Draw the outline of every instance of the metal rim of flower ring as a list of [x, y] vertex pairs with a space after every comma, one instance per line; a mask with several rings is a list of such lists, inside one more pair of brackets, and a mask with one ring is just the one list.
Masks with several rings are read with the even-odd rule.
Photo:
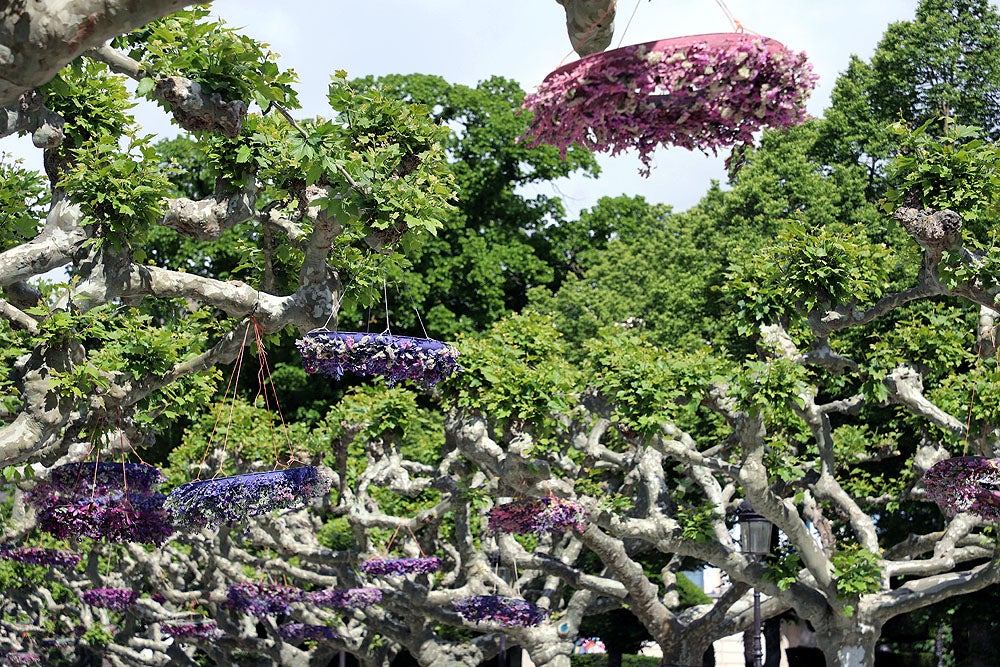
[[535, 113], [532, 127], [524, 137], [530, 145], [548, 144], [558, 147], [563, 155], [571, 144], [614, 155], [629, 149], [636, 149], [648, 175], [652, 151], [662, 144], [715, 152], [718, 148], [753, 143], [753, 133], [763, 128], [794, 125], [806, 120], [805, 102], [817, 81], [803, 53], [792, 52], [775, 39], [743, 33], [714, 33], [653, 41], [589, 55], [549, 73], [536, 92], [526, 96], [523, 107]]

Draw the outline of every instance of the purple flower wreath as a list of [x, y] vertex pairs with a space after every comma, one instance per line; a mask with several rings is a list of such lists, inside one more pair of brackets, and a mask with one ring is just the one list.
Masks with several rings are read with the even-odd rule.
[[102, 495], [114, 490], [127, 490], [133, 493], [153, 493], [165, 478], [158, 468], [146, 464], [106, 462], [79, 462], [56, 467], [50, 473], [49, 485], [54, 489], [68, 495], [83, 491], [89, 494]]
[[460, 599], [452, 602], [453, 607], [465, 620], [478, 623], [494, 623], [507, 627], [516, 626], [520, 627], [535, 626], [541, 623], [548, 616], [548, 611], [538, 607], [524, 600], [499, 596], [484, 595]]
[[13, 666], [28, 665], [38, 665], [42, 664], [42, 656], [36, 653], [20, 652], [16, 652], [14, 653], [9, 653], [5, 658], [6, 664]]
[[176, 639], [194, 639], [192, 638], [213, 640], [221, 637], [225, 634], [217, 625], [214, 621], [208, 620], [199, 622], [181, 622], [161, 623], [161, 628], [164, 633]]
[[442, 564], [439, 557], [424, 557], [422, 558], [381, 558], [371, 559], [361, 563], [359, 567], [361, 571], [370, 576], [382, 576], [431, 573], [439, 570]]
[[249, 582], [240, 582], [229, 586], [225, 605], [233, 609], [258, 617], [287, 614], [291, 612], [291, 605], [301, 600], [304, 592], [294, 587], [280, 585]]
[[521, 499], [498, 505], [489, 511], [489, 533], [529, 534], [528, 533], [542, 534], [571, 529], [581, 531], [586, 529], [587, 514], [577, 502], [568, 499], [553, 497], [546, 497], [537, 499]]
[[367, 607], [381, 602], [384, 593], [378, 588], [366, 587], [340, 590], [333, 589], [323, 590], [306, 594], [303, 599], [311, 604], [319, 607], [337, 609], [355, 609]]
[[126, 494], [119, 491], [103, 495], [70, 500], [66, 499], [38, 510], [38, 524], [41, 529], [61, 539], [84, 537], [103, 539], [114, 542], [133, 542], [158, 545], [163, 543], [174, 531], [169, 515], [163, 509], [166, 496], [157, 493], [145, 494]]
[[302, 506], [311, 498], [324, 495], [329, 492], [330, 479], [313, 466], [303, 466], [289, 469], [239, 475], [210, 480], [195, 481], [182, 485], [171, 492], [164, 507], [172, 513], [176, 524], [194, 527], [213, 527], [238, 521], [275, 510]]
[[339, 380], [346, 371], [362, 376], [383, 376], [390, 386], [404, 380], [411, 380], [426, 387], [430, 387], [447, 378], [459, 369], [457, 362], [458, 352], [456, 348], [437, 340], [387, 334], [374, 334], [350, 332], [314, 331], [297, 341], [296, 345], [303, 358], [306, 373], [319, 373]]
[[949, 515], [965, 512], [973, 513], [987, 520], [1000, 520], [1000, 490], [993, 488], [1000, 483], [1000, 460], [977, 456], [966, 456], [947, 459], [934, 465], [924, 474], [923, 481], [928, 497], [934, 501]]
[[299, 623], [289, 623], [279, 626], [277, 629], [278, 634], [287, 641], [298, 641], [307, 640], [326, 641], [339, 639], [340, 635], [334, 629], [321, 625], [314, 625]]
[[652, 152], [659, 144], [714, 151], [720, 147], [752, 142], [754, 132], [765, 126], [777, 127], [798, 124], [806, 118], [804, 104], [816, 81], [804, 54], [791, 52], [773, 39], [740, 33], [723, 33], [676, 38], [620, 48], [588, 56], [548, 74], [536, 93], [525, 96], [524, 107], [534, 112], [534, 123], [528, 134], [530, 146], [547, 143], [558, 147], [563, 154], [574, 143], [594, 151], [606, 151], [614, 155], [631, 147], [637, 150], [648, 175]]
[[104, 608], [116, 611], [123, 611], [132, 605], [137, 598], [137, 594], [133, 591], [128, 589], [104, 588], [81, 590], [80, 597], [83, 602], [88, 605], [100, 608]]
[[32, 547], [12, 547], [0, 546], [0, 559], [13, 561], [28, 564], [72, 568], [81, 562], [82, 558], [80, 554], [71, 551], [48, 548]]

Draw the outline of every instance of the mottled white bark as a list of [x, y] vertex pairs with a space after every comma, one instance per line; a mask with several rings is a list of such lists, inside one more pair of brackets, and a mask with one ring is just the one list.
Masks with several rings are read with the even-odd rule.
[[26, 0], [22, 2], [6, 3], [0, 14], [0, 108], [14, 104], [22, 94], [51, 80], [60, 69], [84, 52], [122, 34], [133, 31], [149, 22], [192, 4], [189, 0]]

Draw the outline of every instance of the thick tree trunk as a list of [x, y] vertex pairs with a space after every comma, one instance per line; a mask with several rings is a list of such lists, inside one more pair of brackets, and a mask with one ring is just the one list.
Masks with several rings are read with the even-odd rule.
[[875, 646], [880, 633], [880, 627], [875, 627], [859, 620], [847, 627], [847, 623], [855, 619], [845, 619], [834, 628], [817, 628], [817, 642], [826, 657], [826, 663], [828, 667], [874, 667], [875, 651]]

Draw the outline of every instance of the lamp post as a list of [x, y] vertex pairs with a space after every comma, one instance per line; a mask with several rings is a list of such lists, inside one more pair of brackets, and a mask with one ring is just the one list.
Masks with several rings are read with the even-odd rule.
[[[772, 524], [769, 520], [754, 511], [749, 501], [744, 500], [740, 505], [737, 511], [737, 521], [740, 527], [741, 552], [750, 555], [757, 559], [769, 553], [771, 544]], [[761, 628], [761, 619], [760, 596], [759, 591], [754, 587], [754, 622], [753, 637], [754, 667], [762, 667]]]

